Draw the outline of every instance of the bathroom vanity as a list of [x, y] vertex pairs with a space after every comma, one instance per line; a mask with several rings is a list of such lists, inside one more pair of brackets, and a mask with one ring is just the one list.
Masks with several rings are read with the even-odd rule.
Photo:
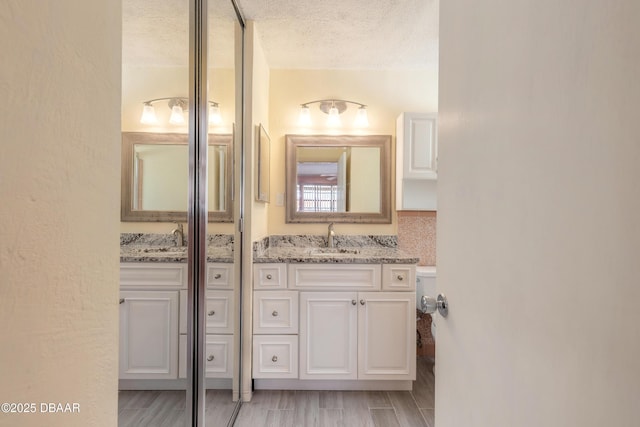
[[[119, 381], [120, 389], [185, 389], [187, 367], [187, 255], [185, 247], [176, 247], [140, 244], [121, 246], [120, 283], [120, 320]], [[231, 249], [226, 246], [209, 246], [208, 253], [206, 288], [206, 349], [205, 362], [207, 388], [230, 388], [233, 375], [234, 347], [233, 339], [234, 327], [234, 274]]]
[[415, 259], [408, 257], [393, 247], [377, 245], [333, 248], [288, 246], [272, 247], [262, 251], [254, 257], [253, 274], [254, 279], [253, 302], [253, 347], [252, 362], [255, 389], [353, 389], [402, 390], [411, 389], [411, 383], [415, 378], [416, 347], [415, 278]]

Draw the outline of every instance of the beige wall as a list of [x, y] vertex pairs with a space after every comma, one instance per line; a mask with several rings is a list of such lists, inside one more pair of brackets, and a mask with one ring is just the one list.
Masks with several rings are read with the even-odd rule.
[[0, 7], [0, 47], [3, 57], [0, 73], [3, 101], [0, 105], [2, 152], [0, 159], [0, 324], [0, 402], [35, 402], [71, 403], [80, 404], [80, 414], [0, 414], [0, 426], [114, 426], [117, 422], [117, 379], [119, 186], [120, 144], [121, 2], [59, 0], [54, 2], [27, 2], [20, 0], [5, 0]]
[[[271, 205], [266, 203], [256, 201], [257, 187], [257, 154], [258, 128], [261, 123], [269, 135], [270, 131], [269, 120], [270, 117], [269, 102], [271, 92], [269, 84], [270, 72], [260, 41], [259, 30], [254, 26], [252, 31], [253, 37], [253, 54], [251, 116], [246, 118], [252, 127], [251, 132], [245, 136], [245, 140], [250, 149], [246, 153], [252, 153], [246, 164], [251, 170], [251, 178], [247, 176], [246, 189], [251, 195], [252, 210], [251, 215], [251, 236], [253, 241], [269, 235], [268, 221]], [[271, 197], [273, 201], [273, 190]]]
[[[285, 207], [276, 205], [276, 195], [285, 193], [285, 135], [300, 133], [320, 134], [324, 133], [343, 134], [383, 134], [395, 136], [395, 124], [397, 116], [404, 111], [437, 111], [437, 70], [296, 70], [271, 69], [269, 120], [271, 141], [271, 187], [272, 199], [269, 208], [269, 234], [326, 234], [326, 224], [285, 224]], [[342, 125], [337, 131], [325, 127], [326, 117], [314, 104], [311, 108], [313, 128], [301, 129], [297, 124], [300, 103], [326, 98], [340, 98], [367, 104], [370, 126], [364, 131], [356, 129], [352, 125], [356, 109], [352, 106], [341, 115]], [[336, 232], [346, 234], [397, 234], [397, 218], [394, 211], [392, 224], [379, 225], [337, 224]]]

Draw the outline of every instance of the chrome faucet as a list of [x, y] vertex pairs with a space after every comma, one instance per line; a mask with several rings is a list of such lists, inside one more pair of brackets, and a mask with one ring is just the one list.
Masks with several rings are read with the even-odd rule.
[[176, 222], [176, 228], [170, 232], [174, 235], [175, 239], [176, 246], [180, 247], [184, 246], [184, 238], [183, 225], [180, 223]]
[[327, 247], [329, 248], [333, 248], [335, 247], [334, 240], [335, 233], [334, 228], [334, 223], [330, 223], [328, 227], [327, 243]]

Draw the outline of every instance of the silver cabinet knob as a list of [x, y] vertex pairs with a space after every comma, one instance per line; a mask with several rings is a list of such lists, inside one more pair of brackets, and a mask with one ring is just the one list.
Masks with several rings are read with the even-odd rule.
[[402, 281], [404, 280], [404, 277], [402, 275], [398, 275], [397, 278], [397, 280]]
[[119, 300], [119, 304], [123, 304], [125, 301], [125, 299], [124, 298], [120, 298]]
[[213, 310], [212, 310], [208, 312], [208, 316], [213, 316], [215, 315], [215, 311]]
[[266, 277], [267, 280], [271, 280], [272, 279], [272, 275], [271, 274], [267, 274]]
[[361, 305], [365, 305], [365, 300], [363, 299], [361, 299], [360, 302]]
[[357, 303], [357, 302], [355, 299], [351, 301], [352, 305], [354, 305], [354, 307]]
[[274, 355], [271, 360], [273, 361], [271, 362], [276, 362], [278, 361], [278, 357], [275, 355]]
[[277, 317], [279, 315], [278, 311], [274, 310], [272, 313], [273, 318], [274, 317]]
[[214, 279], [219, 279], [223, 276], [219, 273], [218, 273], [214, 275]]
[[210, 355], [207, 357], [207, 361], [211, 362], [212, 361], [214, 360], [214, 355]]

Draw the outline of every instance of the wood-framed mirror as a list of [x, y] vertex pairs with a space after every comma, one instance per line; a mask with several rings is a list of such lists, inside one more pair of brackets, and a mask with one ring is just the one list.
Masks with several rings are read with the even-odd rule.
[[354, 223], [391, 223], [391, 135], [286, 135], [286, 223], [316, 223], [331, 222]]
[[[122, 132], [122, 164], [121, 221], [159, 222], [187, 222], [188, 184], [188, 135], [171, 133]], [[233, 147], [231, 134], [210, 134], [208, 138], [209, 151], [208, 191], [209, 222], [232, 222], [232, 167]]]

